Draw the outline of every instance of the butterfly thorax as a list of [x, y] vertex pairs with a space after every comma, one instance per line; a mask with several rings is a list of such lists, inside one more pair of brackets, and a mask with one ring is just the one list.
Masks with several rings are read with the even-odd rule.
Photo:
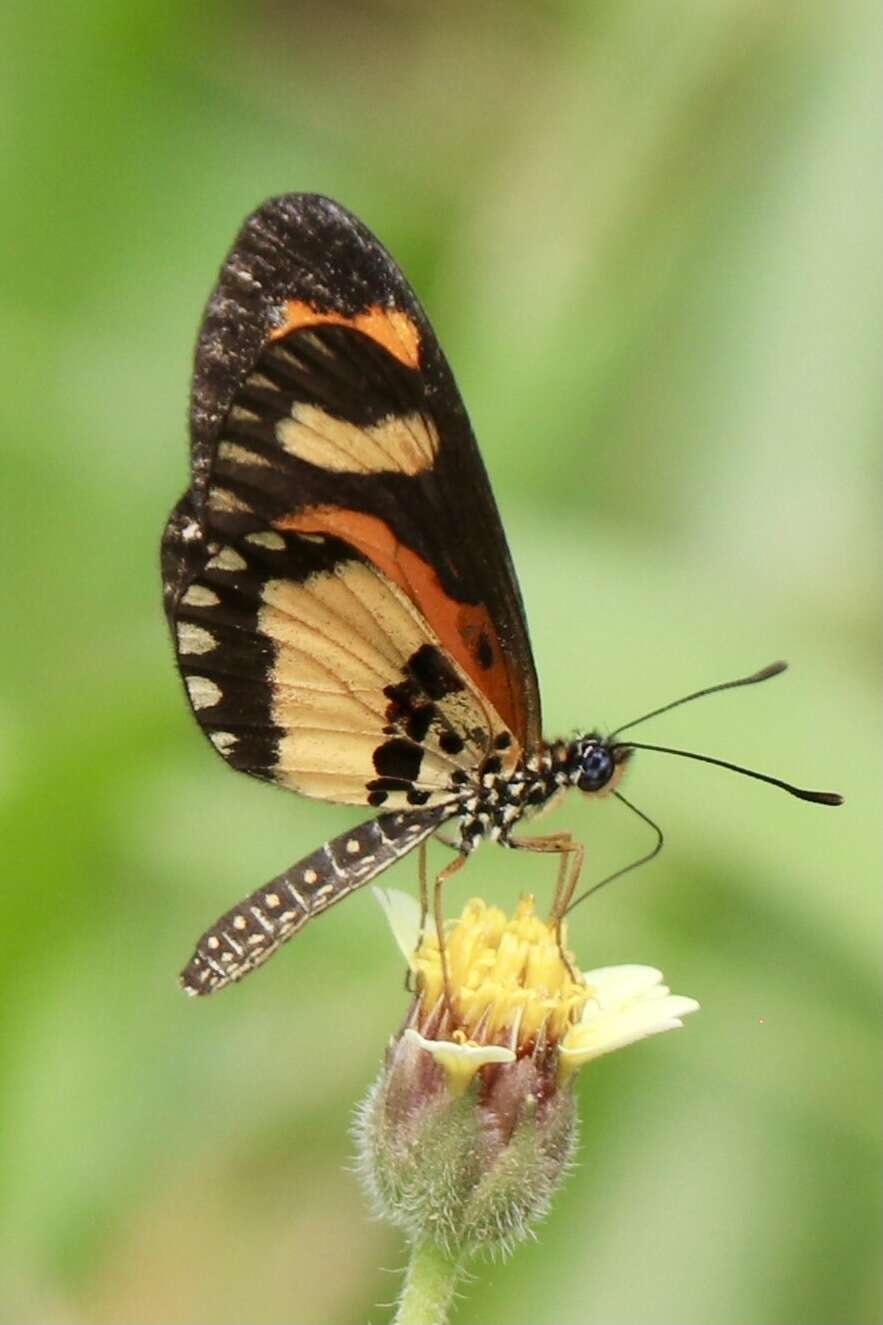
[[503, 772], [500, 758], [493, 754], [482, 763], [477, 783], [464, 784], [457, 813], [458, 849], [469, 854], [485, 839], [513, 846], [512, 835], [523, 821], [548, 809], [572, 786], [590, 794], [602, 794], [613, 789], [623, 771], [625, 757], [609, 750], [601, 737], [595, 732], [567, 741], [544, 742], [538, 752], [521, 758], [509, 773]]

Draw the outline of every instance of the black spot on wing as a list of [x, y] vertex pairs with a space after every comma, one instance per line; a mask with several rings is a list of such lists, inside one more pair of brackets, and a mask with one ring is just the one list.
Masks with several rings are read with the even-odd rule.
[[[412, 712], [406, 723], [406, 732], [408, 737], [419, 744], [424, 741], [437, 710], [433, 704], [426, 704], [418, 707]], [[440, 743], [445, 750], [445, 738], [456, 735], [452, 733], [444, 732], [440, 738]], [[462, 741], [460, 741], [460, 749], [462, 749]]]
[[477, 662], [483, 670], [488, 670], [494, 665], [494, 652], [492, 644], [486, 632], [483, 629], [479, 634], [473, 652]]
[[407, 792], [411, 784], [406, 780], [399, 778], [384, 776], [372, 780], [367, 783], [367, 790], [375, 794], [394, 792]]
[[412, 681], [407, 680], [396, 684], [392, 684], [384, 688], [384, 696], [390, 701], [386, 713], [387, 722], [393, 726], [407, 719], [412, 713], [419, 696], [419, 691]]
[[463, 683], [452, 665], [444, 655], [435, 645], [427, 643], [421, 646], [408, 661], [407, 670], [426, 695], [435, 700], [440, 700], [463, 689]]
[[[457, 732], [433, 700], [451, 692], [452, 687], [461, 688], [461, 682], [435, 646], [427, 644], [415, 653], [406, 665], [407, 676], [400, 682], [385, 687], [384, 694], [389, 701], [386, 711], [386, 724], [383, 729], [385, 735], [395, 736], [402, 732], [412, 741], [420, 744], [424, 743], [433, 724], [439, 728], [438, 745], [445, 754], [457, 756], [464, 750], [466, 733]], [[476, 743], [481, 747], [485, 742], [485, 733], [479, 730]], [[468, 733], [475, 741], [476, 732]], [[427, 703], [427, 696], [433, 697]]]
[[454, 756], [458, 755], [464, 750], [464, 742], [460, 736], [455, 732], [451, 731], [443, 731], [439, 738], [439, 746], [445, 753]]
[[423, 754], [421, 747], [410, 740], [400, 738], [393, 738], [374, 750], [373, 760], [376, 771], [383, 777], [397, 778], [412, 783], [418, 780]]

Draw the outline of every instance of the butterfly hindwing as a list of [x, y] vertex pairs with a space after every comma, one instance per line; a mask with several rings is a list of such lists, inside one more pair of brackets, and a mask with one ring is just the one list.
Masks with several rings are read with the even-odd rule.
[[440, 647], [411, 601], [371, 564], [335, 538], [261, 531], [207, 544], [176, 604], [174, 625], [178, 659], [193, 711], [214, 746], [235, 767], [307, 795], [338, 802], [403, 807], [446, 802], [467, 771], [477, 768], [489, 750], [505, 748], [507, 732], [493, 709]]

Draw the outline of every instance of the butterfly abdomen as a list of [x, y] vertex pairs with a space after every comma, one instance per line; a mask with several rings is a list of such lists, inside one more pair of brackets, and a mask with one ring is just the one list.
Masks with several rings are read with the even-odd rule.
[[267, 959], [312, 918], [368, 882], [424, 841], [452, 812], [450, 807], [440, 807], [411, 813], [392, 813], [379, 816], [339, 835], [260, 888], [221, 917], [199, 940], [194, 954], [181, 975], [181, 986], [190, 995], [206, 995], [244, 976]]

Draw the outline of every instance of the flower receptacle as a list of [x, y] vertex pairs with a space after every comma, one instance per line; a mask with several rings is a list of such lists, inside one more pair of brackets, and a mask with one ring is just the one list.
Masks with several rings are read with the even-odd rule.
[[576, 1112], [571, 1087], [558, 1088], [550, 1053], [485, 1066], [463, 1089], [453, 1088], [447, 1070], [413, 1037], [402, 1035], [390, 1046], [385, 1067], [361, 1109], [358, 1122], [360, 1169], [381, 1215], [401, 1227], [414, 1243], [430, 1238], [449, 1253], [504, 1253], [526, 1236], [533, 1222], [543, 1216], [572, 1156], [576, 1137]]

